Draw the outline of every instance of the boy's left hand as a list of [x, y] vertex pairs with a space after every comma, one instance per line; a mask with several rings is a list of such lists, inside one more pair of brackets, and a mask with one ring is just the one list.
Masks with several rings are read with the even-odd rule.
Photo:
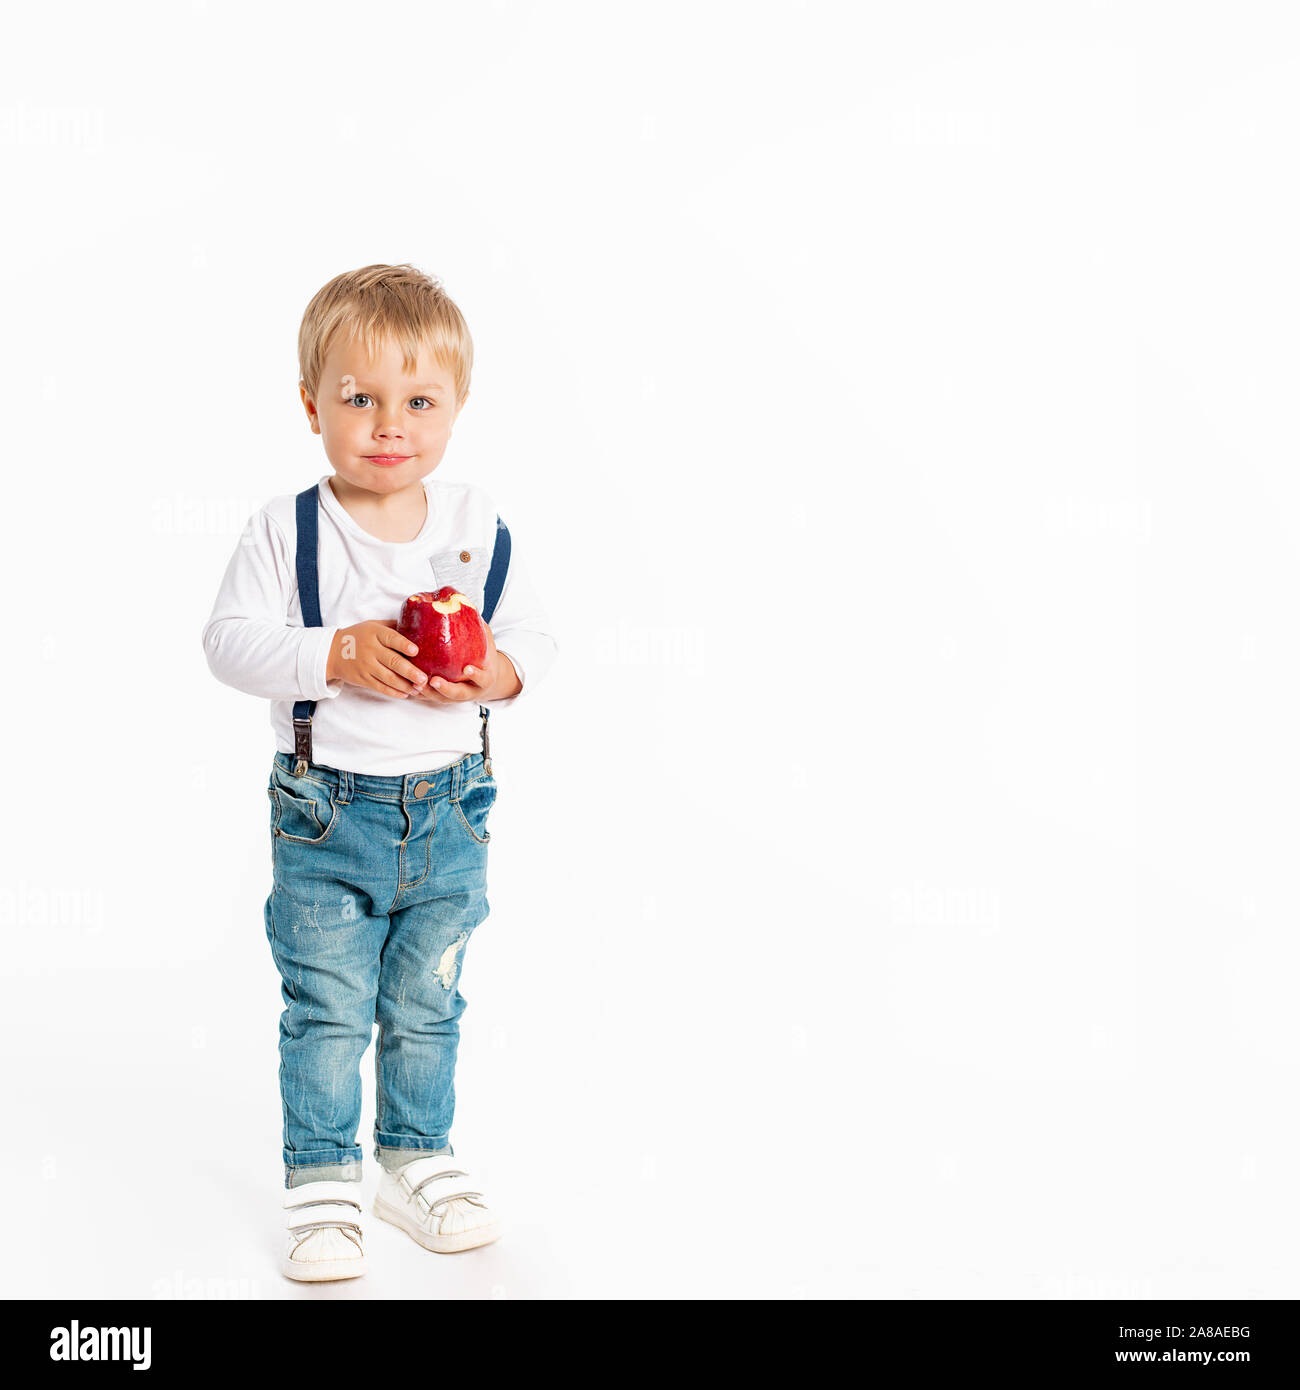
[[487, 640], [487, 649], [481, 665], [466, 669], [462, 679], [458, 681], [450, 681], [440, 677], [433, 677], [417, 691], [411, 691], [411, 698], [450, 702], [483, 701], [486, 697], [486, 692], [495, 684], [499, 670], [500, 657], [490, 628], [485, 624]]

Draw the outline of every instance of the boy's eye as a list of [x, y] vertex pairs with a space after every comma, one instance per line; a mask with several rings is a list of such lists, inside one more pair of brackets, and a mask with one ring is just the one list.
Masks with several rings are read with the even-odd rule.
[[[351, 396], [346, 398], [346, 403], [356, 405], [359, 403], [369, 403], [371, 399], [367, 393], [356, 393]], [[425, 402], [428, 406], [432, 407], [436, 404], [429, 398], [423, 397], [412, 398], [412, 403], [421, 401]]]

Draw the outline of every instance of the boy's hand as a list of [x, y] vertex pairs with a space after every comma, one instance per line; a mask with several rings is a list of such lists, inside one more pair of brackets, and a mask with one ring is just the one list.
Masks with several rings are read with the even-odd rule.
[[407, 658], [418, 650], [416, 646], [398, 633], [396, 622], [363, 621], [338, 631], [333, 640], [327, 664], [327, 681], [336, 679], [372, 690], [391, 698], [404, 698], [421, 690], [427, 682], [426, 675]]
[[500, 684], [513, 686], [511, 693], [517, 693], [521, 686], [511, 663], [498, 652], [491, 630], [485, 623], [487, 638], [487, 650], [481, 666], [466, 668], [462, 680], [451, 681], [438, 677], [432, 678], [426, 687], [413, 693], [419, 698], [436, 702], [485, 701], [489, 699], [507, 698], [501, 691], [494, 688]]

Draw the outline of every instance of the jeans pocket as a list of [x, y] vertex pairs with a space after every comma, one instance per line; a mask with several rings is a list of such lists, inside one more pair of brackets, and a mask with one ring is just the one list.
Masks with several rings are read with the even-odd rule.
[[339, 819], [339, 811], [332, 786], [312, 776], [295, 777], [277, 764], [272, 771], [268, 792], [271, 800], [272, 830], [273, 837], [304, 844], [321, 844], [332, 834]]
[[497, 784], [494, 774], [483, 774], [462, 787], [456, 806], [461, 823], [474, 841], [479, 844], [487, 844], [492, 837], [487, 827], [487, 819], [497, 796]]

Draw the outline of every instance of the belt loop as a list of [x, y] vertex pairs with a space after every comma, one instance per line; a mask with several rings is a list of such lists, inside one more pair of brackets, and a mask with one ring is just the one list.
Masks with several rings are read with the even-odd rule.
[[458, 803], [460, 799], [460, 791], [463, 779], [463, 770], [465, 759], [463, 758], [452, 765], [451, 794], [452, 803]]
[[352, 773], [348, 770], [338, 769], [338, 793], [337, 800], [339, 805], [345, 805], [349, 803], [352, 796], [353, 786]]

